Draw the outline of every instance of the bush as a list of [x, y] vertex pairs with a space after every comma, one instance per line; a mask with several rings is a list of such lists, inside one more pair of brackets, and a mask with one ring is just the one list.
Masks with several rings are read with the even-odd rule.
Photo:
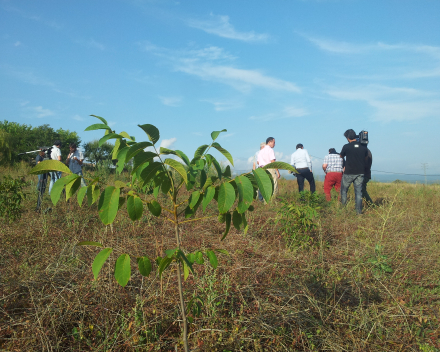
[[15, 179], [8, 175], [0, 182], [0, 217], [5, 221], [12, 222], [21, 217], [22, 209], [22, 202], [26, 197], [27, 194], [23, 192], [23, 188], [29, 184], [22, 178], [17, 178]]

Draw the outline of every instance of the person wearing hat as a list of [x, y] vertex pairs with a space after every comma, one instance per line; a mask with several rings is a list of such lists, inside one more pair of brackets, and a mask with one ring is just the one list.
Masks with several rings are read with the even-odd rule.
[[329, 149], [329, 154], [324, 157], [324, 161], [322, 167], [326, 175], [324, 182], [324, 192], [326, 196], [327, 201], [331, 201], [331, 190], [333, 186], [338, 194], [338, 201], [340, 198], [340, 190], [344, 164], [344, 161], [336, 151], [334, 147]]
[[355, 207], [358, 215], [362, 215], [362, 189], [364, 178], [365, 170], [367, 166], [368, 154], [368, 149], [357, 140], [357, 136], [354, 130], [350, 129], [343, 134], [349, 143], [344, 145], [340, 154], [341, 159], [345, 157], [345, 164], [344, 173], [341, 182], [341, 201], [344, 206], [347, 202], [347, 193], [351, 183], [353, 183], [355, 194]]
[[297, 177], [297, 180], [299, 192], [302, 192], [304, 189], [304, 178], [308, 181], [310, 186], [310, 190], [313, 194], [315, 191], [315, 184], [314, 177], [312, 171], [312, 165], [310, 157], [306, 149], [304, 149], [303, 144], [299, 143], [296, 147], [296, 151], [291, 155], [291, 165], [296, 168], [298, 172], [295, 176]]

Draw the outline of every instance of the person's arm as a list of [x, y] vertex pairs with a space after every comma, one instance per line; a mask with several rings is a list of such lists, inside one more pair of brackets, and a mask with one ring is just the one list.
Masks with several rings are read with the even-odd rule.
[[253, 170], [257, 169], [256, 168], [256, 162], [254, 162], [253, 165]]
[[326, 172], [326, 171], [328, 164], [324, 163], [322, 166], [323, 171]]

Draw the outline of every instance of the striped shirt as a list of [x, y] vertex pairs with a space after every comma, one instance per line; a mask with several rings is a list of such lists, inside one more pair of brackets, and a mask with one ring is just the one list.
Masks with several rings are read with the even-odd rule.
[[343, 168], [343, 158], [341, 158], [339, 154], [329, 154], [325, 156], [323, 164], [327, 164], [326, 173], [329, 172], [342, 172]]

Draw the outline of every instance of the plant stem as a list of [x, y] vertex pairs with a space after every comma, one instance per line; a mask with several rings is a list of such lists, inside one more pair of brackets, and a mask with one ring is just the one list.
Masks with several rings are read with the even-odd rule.
[[[182, 318], [183, 326], [183, 338], [184, 348], [185, 352], [189, 352], [188, 339], [188, 327], [187, 323], [186, 310], [183, 293], [182, 282], [181, 268], [181, 264], [182, 263], [178, 262], [177, 269], [177, 274], [179, 294], [181, 309]], [[177, 245], [180, 250], [180, 238], [178, 225], [179, 225], [178, 221], [177, 206], [176, 204], [174, 207], [175, 229], [175, 233]]]

